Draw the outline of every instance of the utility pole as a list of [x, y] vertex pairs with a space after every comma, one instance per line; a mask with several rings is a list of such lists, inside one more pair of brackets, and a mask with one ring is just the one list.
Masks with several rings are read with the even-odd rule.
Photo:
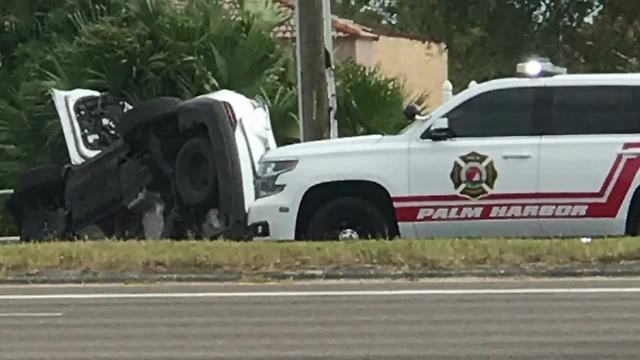
[[324, 41], [323, 0], [296, 0], [295, 24], [296, 28], [296, 45], [298, 76], [299, 114], [301, 133], [301, 142], [325, 139], [329, 137], [329, 100], [327, 83], [325, 42]]
[[329, 134], [332, 139], [338, 137], [338, 125], [336, 117], [337, 107], [337, 99], [335, 79], [333, 33], [333, 22], [331, 8], [331, 0], [323, 0], [323, 6], [324, 37], [324, 41], [326, 52], [326, 64], [325, 68], [327, 80], [327, 87], [329, 102]]

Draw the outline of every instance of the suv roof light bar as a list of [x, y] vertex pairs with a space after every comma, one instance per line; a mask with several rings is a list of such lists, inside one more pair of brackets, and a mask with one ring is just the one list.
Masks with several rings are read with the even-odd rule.
[[544, 77], [558, 75], [567, 74], [567, 70], [565, 67], [561, 67], [554, 64], [547, 58], [535, 58], [522, 63], [517, 64], [516, 70], [519, 76], [535, 78], [536, 77]]

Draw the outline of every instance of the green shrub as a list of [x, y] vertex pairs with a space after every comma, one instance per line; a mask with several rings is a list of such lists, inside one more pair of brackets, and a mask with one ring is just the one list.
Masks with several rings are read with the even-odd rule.
[[[374, 134], [394, 134], [406, 126], [407, 122], [402, 111], [407, 102], [403, 83], [398, 79], [386, 77], [378, 67], [370, 68], [351, 61], [347, 61], [338, 65], [336, 71], [336, 82], [338, 105], [337, 116], [340, 136], [352, 136]], [[424, 102], [427, 95], [423, 95], [412, 101], [421, 106]]]

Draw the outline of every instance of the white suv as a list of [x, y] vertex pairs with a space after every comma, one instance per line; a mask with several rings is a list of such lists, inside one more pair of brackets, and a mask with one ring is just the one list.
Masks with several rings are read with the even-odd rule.
[[391, 136], [368, 136], [306, 143], [282, 147], [267, 153], [262, 159], [257, 187], [258, 200], [250, 207], [249, 222], [255, 239], [328, 239], [405, 237], [548, 236], [586, 236], [638, 234], [640, 206], [638, 170], [640, 166], [640, 74], [597, 74], [575, 75], [545, 73], [546, 66], [534, 62], [518, 68], [531, 75], [490, 81], [465, 90], [426, 116], [421, 116], [399, 134]]

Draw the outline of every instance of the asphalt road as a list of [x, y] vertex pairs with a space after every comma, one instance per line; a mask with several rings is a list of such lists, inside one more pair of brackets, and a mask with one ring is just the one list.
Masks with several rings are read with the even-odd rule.
[[603, 280], [509, 281], [462, 280], [417, 282], [317, 283], [281, 285], [190, 285], [31, 287], [0, 287], [0, 359], [354, 359], [636, 359], [640, 357], [640, 279]]

